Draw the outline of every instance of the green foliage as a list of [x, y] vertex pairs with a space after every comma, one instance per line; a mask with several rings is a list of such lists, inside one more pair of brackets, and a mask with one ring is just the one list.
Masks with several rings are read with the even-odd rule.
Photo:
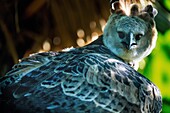
[[161, 113], [169, 113], [170, 111], [170, 101], [168, 99], [164, 98], [163, 101], [163, 109]]
[[163, 2], [165, 6], [169, 11], [170, 9], [170, 0], [164, 0]]
[[163, 101], [163, 109], [162, 113], [169, 113], [170, 111], [170, 30], [169, 30], [164, 33], [166, 34], [161, 34], [159, 31], [158, 38], [158, 39], [156, 47], [150, 56], [149, 56], [145, 59], [146, 63], [146, 65], [143, 71], [141, 70], [139, 71], [143, 74], [159, 87], [160, 90], [162, 94], [164, 100], [166, 100], [166, 102]]
[[168, 31], [163, 35], [159, 33], [158, 38], [157, 46], [153, 54], [151, 55], [153, 56], [152, 65], [151, 80], [159, 87], [161, 91], [163, 96], [170, 98], [170, 90], [166, 90], [170, 88], [170, 43], [169, 45], [170, 39], [170, 30]]

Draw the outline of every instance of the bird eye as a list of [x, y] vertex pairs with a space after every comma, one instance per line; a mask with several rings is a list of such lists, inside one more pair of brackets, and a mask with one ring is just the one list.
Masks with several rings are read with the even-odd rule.
[[144, 34], [137, 34], [135, 37], [136, 40], [140, 40], [143, 35]]
[[118, 31], [119, 38], [123, 39], [125, 37], [125, 33], [124, 33], [120, 31]]

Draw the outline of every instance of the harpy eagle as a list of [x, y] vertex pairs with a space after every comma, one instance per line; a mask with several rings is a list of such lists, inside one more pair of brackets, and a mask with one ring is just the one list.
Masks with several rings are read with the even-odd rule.
[[156, 10], [150, 5], [148, 5], [143, 8], [136, 4], [124, 4], [126, 3], [130, 3], [130, 1], [122, 2], [124, 0], [120, 0], [120, 2], [111, 2], [111, 11], [112, 13], [109, 18], [103, 34], [95, 41], [90, 44], [80, 48], [71, 48], [67, 51], [38, 53], [34, 54], [27, 58], [23, 58], [19, 63], [13, 66], [12, 70], [7, 73], [5, 77], [0, 78], [0, 108], [2, 112], [17, 113], [160, 113], [162, 106], [162, 98], [159, 89], [149, 80], [135, 70], [137, 63], [145, 57], [150, 54], [155, 46], [157, 37], [157, 32], [155, 26], [154, 19]]

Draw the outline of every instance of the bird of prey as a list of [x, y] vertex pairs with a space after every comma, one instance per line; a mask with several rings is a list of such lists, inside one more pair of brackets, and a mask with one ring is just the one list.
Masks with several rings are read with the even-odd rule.
[[19, 63], [13, 66], [12, 70], [8, 72], [5, 76], [0, 79], [0, 108], [1, 112], [10, 113], [160, 113], [162, 106], [162, 98], [159, 89], [149, 80], [135, 70], [137, 63], [145, 57], [150, 54], [155, 46], [157, 37], [157, 32], [155, 26], [154, 19], [156, 10], [150, 5], [146, 5], [144, 9], [135, 4], [128, 5], [129, 9], [121, 2], [111, 2], [111, 11], [112, 13], [109, 18], [103, 34], [95, 41], [90, 44], [80, 48], [70, 48], [70, 49], [58, 52], [47, 52], [34, 54], [27, 58], [23, 58]]

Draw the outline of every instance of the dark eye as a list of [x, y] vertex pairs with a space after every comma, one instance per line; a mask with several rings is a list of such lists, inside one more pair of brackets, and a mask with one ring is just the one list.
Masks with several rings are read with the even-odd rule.
[[140, 40], [142, 38], [143, 34], [137, 34], [135, 37], [136, 40]]
[[123, 39], [125, 37], [125, 33], [120, 31], [118, 31], [119, 38]]

